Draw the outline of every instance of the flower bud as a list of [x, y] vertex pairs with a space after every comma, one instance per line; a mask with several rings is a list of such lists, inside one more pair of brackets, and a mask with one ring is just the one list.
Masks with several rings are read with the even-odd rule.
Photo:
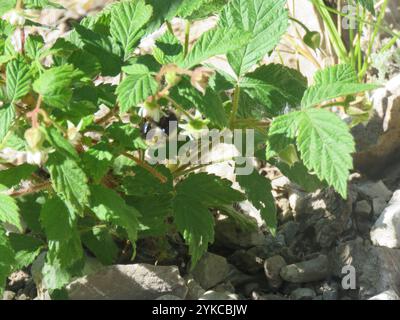
[[16, 9], [9, 11], [3, 15], [2, 19], [8, 21], [11, 25], [18, 26], [22, 26], [24, 25], [26, 20], [24, 14], [22, 10], [18, 10]]
[[209, 81], [210, 77], [215, 73], [211, 69], [204, 67], [198, 67], [192, 72], [191, 79], [191, 83], [193, 87], [194, 87], [204, 95], [205, 95], [206, 91]]
[[39, 150], [42, 146], [45, 139], [44, 135], [40, 128], [31, 128], [27, 130], [26, 130], [24, 135], [28, 146], [30, 150], [35, 151]]
[[165, 79], [168, 85], [172, 87], [176, 85], [181, 81], [181, 77], [179, 76], [178, 76], [176, 72], [169, 72], [165, 74]]
[[29, 164], [33, 165], [42, 166], [47, 162], [48, 158], [48, 153], [45, 151], [43, 150], [39, 150], [41, 151], [28, 151], [26, 155], [27, 155], [26, 162]]
[[304, 43], [311, 48], [315, 50], [319, 48], [321, 45], [321, 36], [319, 32], [314, 31], [310, 31], [308, 32], [307, 32], [303, 39]]

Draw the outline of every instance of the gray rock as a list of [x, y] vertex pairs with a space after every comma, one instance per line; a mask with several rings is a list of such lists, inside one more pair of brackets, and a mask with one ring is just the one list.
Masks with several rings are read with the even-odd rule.
[[400, 300], [400, 298], [398, 294], [392, 290], [388, 290], [384, 292], [383, 292], [368, 299], [369, 300]]
[[342, 273], [343, 267], [348, 266], [354, 267], [356, 274], [356, 287], [359, 299], [366, 299], [385, 291], [392, 290], [398, 294], [400, 293], [400, 250], [383, 247], [376, 247], [364, 242], [362, 239], [356, 239], [342, 244], [335, 248], [330, 255], [330, 262], [334, 275], [341, 278], [349, 273]]
[[319, 291], [323, 294], [321, 295], [323, 300], [337, 300], [338, 298], [338, 284], [336, 283], [331, 284], [325, 283], [319, 288]]
[[290, 294], [290, 299], [293, 300], [311, 300], [316, 297], [316, 294], [314, 290], [309, 288], [299, 288], [295, 290]]
[[372, 209], [371, 205], [370, 204], [367, 200], [360, 200], [362, 201], [358, 201], [355, 206], [355, 213], [361, 217], [366, 218], [367, 218], [370, 216]]
[[277, 206], [280, 210], [279, 211], [278, 217], [281, 222], [285, 222], [288, 221], [293, 218], [293, 212], [291, 209], [289, 200], [286, 198], [282, 198], [277, 201]]
[[196, 280], [192, 279], [194, 278], [190, 276], [185, 278], [187, 287], [188, 287], [188, 294], [187, 292], [186, 300], [198, 300], [200, 296], [202, 296], [205, 292], [205, 290], [198, 284]]
[[222, 283], [212, 288], [213, 291], [222, 292], [230, 292], [235, 293], [235, 289], [231, 282], [227, 281], [227, 282]]
[[193, 277], [200, 285], [202, 287], [207, 290], [215, 286], [225, 280], [228, 274], [229, 270], [229, 266], [226, 259], [223, 257], [215, 254], [209, 253], [205, 253], [192, 272]]
[[2, 300], [12, 300], [14, 299], [16, 295], [15, 292], [7, 290], [5, 290], [3, 294], [3, 296]]
[[255, 277], [244, 273], [240, 271], [234, 266], [230, 264], [229, 265], [229, 269], [225, 280], [228, 281], [234, 285], [235, 287], [240, 286], [253, 281]]
[[394, 194], [392, 199], [382, 213], [378, 219], [375, 223], [370, 233], [373, 244], [379, 246], [384, 246], [390, 248], [400, 248], [400, 200], [399, 202], [400, 194], [400, 189], [394, 193]]
[[237, 224], [233, 219], [225, 218], [224, 219], [220, 219], [216, 222], [215, 231], [215, 246], [226, 248], [235, 249], [242, 248], [247, 249], [256, 246], [261, 246], [265, 244], [265, 236], [258, 230], [251, 231], [245, 230], [239, 226]]
[[251, 252], [243, 250], [238, 250], [232, 255], [228, 259], [230, 263], [234, 265], [241, 271], [250, 274], [255, 274], [262, 270], [263, 268], [263, 260], [259, 257], [258, 257]]
[[219, 292], [212, 290], [210, 290], [206, 292], [198, 299], [201, 300], [238, 300], [240, 299], [238, 295], [228, 292]]
[[278, 301], [287, 300], [289, 299], [285, 297], [277, 294], [260, 294], [256, 292], [253, 292], [252, 295], [252, 299], [255, 300], [261, 300]]
[[383, 199], [383, 200], [387, 201], [391, 198], [392, 194], [392, 193], [381, 180], [376, 182], [370, 181], [362, 182], [358, 184], [356, 184], [356, 188], [359, 193], [364, 197], [366, 197], [370, 199], [379, 198]]
[[174, 295], [164, 295], [159, 297], [155, 300], [183, 300], [182, 298]]
[[379, 216], [383, 211], [386, 207], [387, 205], [387, 201], [381, 198], [374, 198], [372, 201], [373, 215], [375, 216]]
[[331, 272], [329, 266], [328, 258], [324, 255], [319, 255], [317, 258], [289, 265], [282, 268], [280, 272], [280, 276], [286, 281], [294, 283], [301, 283], [317, 281], [325, 279], [329, 276]]
[[280, 231], [284, 236], [284, 237], [286, 244], [286, 245], [290, 246], [295, 239], [297, 234], [298, 234], [300, 226], [298, 225], [300, 224], [294, 221], [289, 221], [283, 225]]
[[26, 272], [22, 271], [18, 271], [13, 273], [9, 276], [9, 280], [8, 287], [11, 291], [18, 292], [18, 290], [19, 290], [25, 287], [26, 283], [29, 281], [30, 277]]
[[264, 267], [265, 274], [268, 282], [271, 287], [271, 288], [276, 289], [280, 288], [283, 282], [283, 281], [280, 275], [280, 272], [283, 267], [287, 265], [286, 262], [283, 257], [277, 255], [272, 257], [265, 260]]
[[67, 286], [67, 291], [70, 299], [75, 300], [153, 300], [164, 295], [170, 294], [184, 299], [188, 290], [183, 279], [179, 274], [179, 269], [175, 266], [155, 266], [147, 264], [133, 264], [131, 265], [117, 265], [106, 267], [99, 271], [80, 278], [74, 281]]
[[373, 106], [373, 113], [371, 118], [367, 124], [360, 124], [352, 128], [352, 133], [355, 139], [357, 152], [354, 155], [354, 161], [356, 170], [367, 174], [371, 176], [376, 176], [392, 162], [400, 149], [400, 125], [400, 93], [399, 95], [400, 84], [399, 77], [395, 77], [387, 83], [386, 87], [376, 90], [372, 96]]

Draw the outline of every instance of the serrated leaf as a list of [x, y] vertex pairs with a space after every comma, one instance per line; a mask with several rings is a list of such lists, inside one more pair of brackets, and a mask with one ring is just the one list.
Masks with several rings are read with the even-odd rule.
[[43, 51], [44, 44], [44, 40], [42, 36], [40, 35], [32, 35], [32, 34], [27, 37], [25, 44], [25, 51], [28, 57], [32, 59], [33, 60], [39, 60], [41, 55]]
[[16, 263], [13, 267], [17, 270], [21, 269], [30, 265], [40, 253], [44, 245], [44, 244], [41, 240], [31, 236], [26, 235], [11, 233], [9, 237], [10, 244], [12, 248], [16, 255], [15, 256]]
[[24, 0], [24, 4], [26, 8], [31, 9], [37, 9], [52, 8], [63, 9], [63, 6], [55, 2], [47, 0]]
[[24, 61], [22, 57], [18, 57], [7, 64], [6, 73], [6, 77], [7, 95], [10, 102], [14, 103], [25, 96], [29, 92], [31, 83], [31, 77], [30, 70], [28, 64]]
[[216, 125], [220, 127], [226, 127], [228, 120], [227, 116], [223, 107], [222, 101], [218, 94], [212, 88], [208, 87], [204, 95], [202, 94], [190, 84], [189, 80], [185, 78], [178, 85], [171, 89], [171, 93], [170, 94], [172, 98], [186, 109], [188, 110], [194, 107], [198, 110], [205, 116], [209, 119]]
[[174, 222], [178, 230], [182, 235], [189, 247], [189, 253], [191, 256], [191, 269], [195, 266], [201, 257], [207, 250], [209, 243], [213, 243], [214, 239], [214, 221], [211, 212], [200, 202], [196, 199], [190, 198], [185, 194], [183, 195], [179, 195], [175, 197], [173, 205], [174, 211]]
[[121, 110], [121, 112], [128, 112], [131, 108], [136, 107], [141, 103], [145, 102], [146, 99], [156, 93], [158, 88], [158, 84], [147, 68], [143, 66], [144, 68], [137, 69], [137, 73], [130, 73], [119, 85], [116, 91]]
[[232, 0], [225, 8], [221, 15], [220, 25], [226, 28], [238, 29], [251, 32], [250, 42], [238, 51], [228, 55], [228, 60], [234, 70], [238, 76], [245, 74], [269, 52], [273, 50], [280, 40], [281, 36], [285, 33], [288, 27], [288, 14], [285, 8], [286, 0]]
[[181, 43], [177, 37], [173, 34], [171, 32], [167, 31], [164, 35], [157, 39], [156, 46], [153, 50], [153, 55], [157, 61], [161, 64], [175, 64], [183, 59], [183, 47]]
[[7, 235], [0, 224], [0, 295], [2, 295], [5, 287], [7, 278], [11, 273], [13, 271], [13, 267], [15, 263], [15, 254], [10, 244]]
[[18, 230], [22, 232], [23, 231], [23, 227], [21, 221], [19, 211], [19, 209], [16, 202], [14, 198], [3, 193], [8, 188], [0, 184], [0, 221], [8, 223], [18, 228]]
[[74, 69], [72, 65], [63, 65], [63, 66], [51, 68], [43, 72], [39, 78], [33, 83], [33, 88], [36, 92], [42, 96], [44, 102], [49, 105], [53, 107], [62, 109], [66, 108], [72, 97], [72, 86], [71, 88], [72, 81], [75, 76]]
[[46, 166], [50, 174], [54, 189], [60, 197], [63, 200], [71, 204], [79, 213], [83, 211], [84, 207], [88, 204], [88, 200], [90, 193], [87, 183], [88, 183], [87, 177], [76, 161], [68, 158], [64, 158], [61, 154], [55, 153], [50, 155]]
[[137, 0], [135, 1], [123, 1], [112, 7], [111, 14], [111, 27], [110, 31], [112, 36], [119, 42], [121, 43], [124, 51], [125, 59], [126, 59], [131, 55], [138, 41], [144, 34], [143, 26], [150, 20], [152, 13], [152, 7], [146, 4], [144, 0]]
[[276, 64], [270, 64], [262, 66], [253, 72], [248, 74], [240, 80], [239, 86], [252, 98], [264, 106], [265, 106], [269, 114], [275, 116], [281, 113], [284, 108], [288, 105], [296, 106], [300, 104], [302, 98], [307, 87], [307, 79], [300, 74], [297, 70], [288, 68], [282, 65]]
[[93, 179], [95, 183], [99, 183], [103, 177], [104, 177], [111, 166], [114, 156], [111, 149], [111, 146], [106, 143], [102, 142], [87, 150], [82, 157], [82, 159], [85, 169], [89, 176]]
[[201, 173], [196, 174], [191, 174], [185, 179], [177, 184], [176, 189], [180, 195], [186, 195], [191, 198], [210, 207], [214, 205], [226, 205], [245, 200], [244, 194], [232, 188], [232, 184], [229, 180], [221, 178], [213, 174]]
[[200, 64], [206, 60], [214, 56], [226, 54], [235, 50], [237, 50], [247, 43], [250, 38], [250, 33], [241, 30], [230, 28], [215, 28], [206, 32], [198, 39], [186, 58], [179, 64], [182, 67], [188, 69]]
[[0, 107], [0, 144], [4, 142], [3, 141], [10, 129], [14, 121], [15, 117], [15, 111], [14, 106], [9, 104], [2, 107]]
[[158, 0], [147, 0], [145, 1], [153, 7], [153, 15], [147, 27], [146, 34], [150, 34], [157, 30], [161, 25], [165, 21], [170, 21], [174, 17], [175, 17], [180, 5], [183, 0], [165, 0], [161, 2]]
[[368, 10], [373, 14], [375, 15], [375, 0], [356, 0], [356, 2], [359, 2], [362, 6]]
[[190, 20], [196, 20], [205, 18], [213, 14], [217, 14], [224, 6], [229, 0], [183, 0], [177, 15], [183, 18], [186, 18]]
[[40, 219], [48, 241], [48, 251], [46, 257], [46, 262], [42, 270], [43, 276], [43, 281], [47, 289], [58, 289], [65, 285], [70, 280], [71, 276], [70, 269], [83, 258], [83, 250], [80, 239], [79, 233], [76, 226], [76, 218], [74, 214], [59, 197], [54, 197], [46, 201], [42, 208], [40, 215]]
[[52, 127], [45, 130], [45, 133], [47, 141], [49, 142], [51, 146], [55, 148], [58, 153], [64, 157], [74, 159], [75, 161], [79, 161], [79, 157], [77, 152], [73, 145], [66, 139], [62, 136], [62, 135], [56, 128]]
[[91, 230], [82, 234], [82, 240], [84, 244], [96, 257], [102, 264], [107, 265], [111, 265], [116, 260], [119, 250], [112, 237], [106, 229], [94, 226]]
[[350, 65], [342, 64], [343, 65], [338, 65], [324, 69], [316, 73], [313, 86], [309, 87], [302, 98], [301, 105], [303, 109], [313, 107], [327, 101], [361, 92], [372, 90], [377, 88], [377, 85], [371, 84], [364, 84], [358, 83], [355, 72]]
[[171, 172], [165, 167], [160, 165], [153, 168], [163, 175], [163, 176], [167, 178], [167, 182], [163, 183], [149, 172], [141, 167], [137, 167], [131, 168], [135, 176], [128, 176], [123, 179], [122, 186], [123, 191], [128, 195], [133, 196], [142, 197], [146, 197], [159, 194], [166, 194], [173, 191], [173, 181]]
[[74, 29], [76, 37], [75, 45], [95, 56], [101, 65], [102, 75], [107, 76], [115, 76], [120, 73], [123, 61], [120, 47], [113, 38], [103, 33], [96, 32], [89, 28], [82, 25], [75, 25], [75, 29]]
[[140, 215], [136, 209], [127, 205], [125, 201], [113, 190], [99, 185], [91, 186], [91, 191], [90, 206], [93, 211], [100, 220], [108, 222], [125, 229], [134, 248], [136, 243], [139, 226], [138, 216]]
[[353, 167], [352, 153], [356, 150], [354, 140], [346, 124], [336, 115], [326, 110], [320, 109], [309, 109], [300, 113], [298, 128], [297, 144], [305, 165], [308, 169], [314, 171], [321, 180], [326, 180], [328, 184], [332, 186], [341, 194], [343, 198], [347, 198], [347, 181], [350, 171]]
[[140, 129], [136, 128], [129, 124], [115, 123], [107, 127], [106, 133], [107, 137], [114, 140], [117, 146], [121, 147], [124, 149], [131, 151], [135, 151], [139, 149], [147, 149], [147, 143], [142, 139]]
[[274, 198], [272, 194], [272, 189], [270, 181], [265, 177], [261, 176], [257, 171], [253, 170], [253, 172], [249, 175], [239, 175], [236, 177], [237, 181], [241, 187], [244, 191], [248, 199], [253, 205], [257, 209], [259, 210], [262, 217], [271, 233], [274, 235], [276, 234], [277, 224], [277, 213]]

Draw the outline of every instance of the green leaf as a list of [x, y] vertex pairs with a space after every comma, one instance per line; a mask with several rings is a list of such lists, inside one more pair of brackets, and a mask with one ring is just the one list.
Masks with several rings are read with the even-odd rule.
[[239, 86], [252, 98], [267, 108], [269, 115], [279, 115], [288, 103], [292, 107], [299, 105], [306, 89], [307, 89], [307, 79], [300, 74], [297, 70], [289, 68], [279, 64], [271, 64], [267, 65], [264, 65], [253, 72], [248, 74], [240, 80]]
[[158, 83], [153, 77], [148, 69], [145, 66], [141, 65], [135, 71], [131, 70], [131, 72], [119, 85], [116, 91], [121, 110], [121, 112], [128, 112], [131, 108], [136, 107], [141, 103], [145, 102], [148, 97], [155, 94], [158, 88]]
[[229, 0], [183, 0], [177, 15], [183, 18], [186, 18], [190, 20], [196, 20], [205, 18], [213, 14], [217, 14], [224, 6]]
[[16, 263], [13, 267], [17, 270], [21, 269], [30, 265], [40, 253], [44, 245], [44, 244], [41, 240], [31, 236], [19, 234], [11, 233], [9, 237], [10, 244], [12, 248], [16, 255], [15, 256]]
[[42, 36], [40, 35], [34, 35], [32, 34], [27, 37], [25, 44], [25, 51], [28, 57], [32, 59], [33, 60], [39, 60], [44, 48], [44, 40]]
[[198, 39], [186, 58], [180, 63], [181, 67], [189, 69], [197, 65], [214, 56], [226, 54], [239, 49], [249, 41], [250, 33], [233, 28], [215, 28], [206, 32]]
[[239, 184], [244, 190], [248, 200], [252, 203], [255, 208], [259, 210], [262, 217], [271, 233], [274, 235], [276, 234], [277, 224], [277, 213], [274, 198], [272, 194], [272, 189], [270, 181], [265, 177], [261, 176], [256, 170], [252, 170], [254, 171], [249, 175], [239, 175], [236, 177]]
[[8, 96], [10, 102], [13, 103], [24, 97], [30, 90], [31, 78], [29, 67], [25, 62], [22, 57], [17, 57], [19, 58], [13, 60], [7, 64], [6, 73], [7, 96]]
[[14, 121], [15, 117], [15, 110], [13, 105], [4, 105], [6, 106], [0, 107], [0, 144], [4, 142], [3, 141], [10, 129]]
[[372, 90], [377, 88], [377, 85], [371, 84], [364, 84], [358, 83], [356, 74], [351, 65], [341, 64], [343, 65], [336, 65], [322, 70], [316, 73], [313, 86], [309, 87], [302, 98], [301, 105], [303, 109], [313, 107], [327, 101], [361, 92]]
[[82, 159], [85, 169], [89, 176], [93, 179], [95, 183], [99, 183], [106, 174], [111, 167], [114, 156], [110, 145], [104, 142], [101, 142], [86, 151], [83, 156]]
[[70, 270], [74, 267], [76, 263], [82, 260], [83, 256], [83, 250], [80, 239], [79, 233], [76, 226], [76, 218], [72, 211], [68, 209], [65, 203], [57, 196], [46, 201], [42, 208], [40, 215], [40, 219], [48, 241], [48, 251], [46, 257], [46, 262], [42, 271], [43, 275], [43, 281], [47, 289], [59, 289], [70, 281], [71, 275]]
[[306, 167], [310, 170], [314, 171], [319, 178], [325, 180], [339, 192], [343, 198], [347, 198], [347, 180], [349, 175], [349, 171], [353, 168], [352, 153], [355, 152], [355, 144], [352, 136], [346, 124], [336, 115], [326, 110], [320, 109], [309, 109], [300, 113], [298, 128], [297, 144]]
[[218, 206], [226, 204], [226, 205], [245, 200], [244, 195], [231, 187], [232, 183], [228, 179], [223, 179], [215, 175], [204, 173], [200, 173], [196, 174], [191, 174], [184, 180], [178, 183], [176, 187], [178, 194], [187, 196], [210, 207], [214, 205]]
[[111, 14], [111, 27], [110, 31], [112, 36], [119, 42], [121, 43], [123, 48], [126, 60], [131, 55], [138, 41], [144, 34], [143, 26], [150, 20], [152, 13], [152, 6], [146, 5], [144, 0], [137, 0], [135, 1], [123, 1], [112, 7]]
[[269, 134], [269, 141], [270, 155], [274, 153], [279, 153], [291, 139], [296, 138], [296, 142], [305, 166], [317, 175], [320, 180], [324, 180], [345, 198], [347, 195], [347, 181], [350, 171], [353, 167], [352, 158], [352, 154], [355, 150], [355, 146], [353, 138], [346, 124], [337, 116], [331, 112], [323, 109], [303, 109], [305, 110], [295, 112], [275, 118], [271, 126]]
[[0, 184], [0, 221], [8, 223], [18, 228], [18, 230], [22, 232], [23, 231], [23, 227], [21, 221], [19, 211], [19, 209], [16, 202], [14, 198], [5, 194], [4, 195], [4, 191], [8, 189], [4, 186]]
[[64, 65], [59, 67], [54, 67], [43, 72], [39, 78], [35, 81], [33, 85], [33, 89], [42, 96], [44, 102], [49, 105], [56, 108], [64, 109], [69, 103], [72, 97], [72, 80], [74, 79], [75, 75], [74, 69], [72, 65]]
[[164, 0], [161, 2], [158, 0], [146, 0], [146, 2], [152, 6], [153, 10], [153, 14], [152, 18], [147, 27], [146, 34], [150, 34], [157, 30], [161, 25], [165, 21], [169, 21], [176, 16], [178, 10], [182, 0]]
[[205, 95], [202, 94], [191, 85], [189, 81], [185, 78], [178, 85], [171, 89], [171, 93], [170, 94], [172, 98], [186, 109], [188, 110], [194, 107], [198, 110], [205, 116], [210, 119], [213, 123], [220, 127], [226, 127], [228, 121], [227, 116], [223, 107], [221, 99], [217, 93], [213, 89], [209, 87], [206, 90]]
[[19, 184], [23, 179], [27, 179], [36, 171], [37, 167], [32, 165], [27, 164], [23, 164], [21, 165], [16, 167], [12, 167], [8, 169], [0, 171], [0, 183], [5, 186], [9, 188], [11, 188]]
[[24, 0], [24, 4], [26, 8], [31, 9], [37, 9], [52, 8], [63, 9], [63, 6], [55, 2], [47, 0]]
[[101, 65], [102, 75], [107, 76], [116, 76], [120, 73], [123, 61], [121, 57], [121, 50], [119, 46], [113, 38], [105, 34], [99, 33], [81, 25], [75, 25], [74, 29], [77, 40], [75, 44], [82, 49], [83, 49], [97, 58]]
[[173, 64], [177, 63], [183, 59], [183, 47], [181, 43], [177, 37], [173, 34], [171, 32], [167, 31], [164, 35], [157, 39], [156, 46], [153, 51], [153, 54], [156, 60], [161, 64]]
[[74, 159], [75, 161], [79, 161], [79, 156], [76, 150], [72, 144], [66, 139], [65, 139], [57, 129], [53, 127], [52, 127], [45, 130], [46, 138], [49, 143], [56, 149], [57, 153], [58, 153], [64, 157]]
[[91, 230], [82, 234], [82, 240], [84, 244], [96, 257], [102, 264], [106, 265], [110, 265], [116, 261], [119, 250], [112, 237], [106, 229], [94, 226]]
[[211, 212], [200, 202], [196, 198], [194, 199], [185, 195], [179, 195], [175, 197], [173, 205], [174, 211], [174, 222], [178, 230], [182, 235], [189, 247], [189, 253], [191, 256], [192, 263], [191, 268], [195, 266], [202, 256], [207, 250], [209, 243], [213, 243], [214, 239], [214, 221]]
[[72, 205], [78, 212], [82, 212], [84, 208], [88, 203], [89, 196], [90, 192], [87, 184], [88, 180], [84, 172], [80, 167], [77, 162], [72, 159], [66, 158], [58, 153], [50, 154], [49, 159], [46, 165], [51, 177], [54, 189], [61, 198], [63, 200]]
[[132, 168], [134, 176], [128, 176], [123, 179], [122, 186], [123, 191], [128, 195], [140, 197], [146, 197], [154, 195], [165, 194], [173, 191], [173, 181], [171, 173], [166, 167], [162, 166], [153, 167], [167, 178], [167, 182], [163, 183], [148, 171], [140, 167], [136, 167]]
[[106, 132], [106, 136], [113, 140], [115, 144], [119, 147], [121, 147], [126, 150], [133, 151], [140, 149], [146, 149], [148, 144], [142, 139], [140, 129], [136, 128], [129, 124], [115, 123], [107, 128]]
[[[269, 52], [273, 50], [288, 27], [288, 14], [285, 8], [286, 0], [232, 0], [225, 8], [221, 15], [220, 25], [227, 28], [243, 30], [251, 32], [251, 38], [248, 44], [239, 50], [228, 55], [228, 60], [234, 70], [238, 76], [245, 74]], [[232, 37], [233, 42], [237, 40]]]
[[138, 216], [140, 215], [136, 209], [127, 205], [125, 201], [113, 190], [104, 187], [99, 185], [91, 186], [91, 191], [90, 206], [93, 211], [100, 220], [108, 222], [125, 229], [134, 248], [135, 248], [135, 243], [137, 239], [137, 235], [139, 226]]
[[6, 234], [1, 225], [0, 226], [0, 295], [2, 295], [5, 287], [7, 278], [11, 273], [13, 271], [13, 267], [15, 263], [15, 254], [11, 246], [8, 238]]

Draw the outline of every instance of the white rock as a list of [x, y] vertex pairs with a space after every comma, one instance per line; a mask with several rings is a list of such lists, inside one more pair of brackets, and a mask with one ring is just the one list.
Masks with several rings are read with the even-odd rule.
[[400, 194], [400, 190], [395, 192], [395, 193], [392, 199], [389, 203], [388, 207], [386, 207], [380, 216], [371, 230], [370, 236], [372, 241], [374, 245], [380, 246], [384, 246], [390, 248], [400, 248], [400, 202], [398, 199]]
[[156, 299], [164, 295], [173, 295], [183, 299], [186, 296], [188, 289], [176, 266], [155, 266], [147, 264], [133, 264], [131, 265], [115, 265], [107, 267], [95, 273], [80, 278], [74, 281], [67, 286], [68, 295], [71, 300], [151, 300]]
[[210, 290], [206, 292], [198, 299], [201, 300], [239, 300], [239, 296], [236, 294], [231, 293], [227, 292], [219, 292], [212, 290]]
[[388, 290], [386, 291], [381, 293], [368, 299], [369, 300], [400, 300], [400, 297], [392, 290]]

